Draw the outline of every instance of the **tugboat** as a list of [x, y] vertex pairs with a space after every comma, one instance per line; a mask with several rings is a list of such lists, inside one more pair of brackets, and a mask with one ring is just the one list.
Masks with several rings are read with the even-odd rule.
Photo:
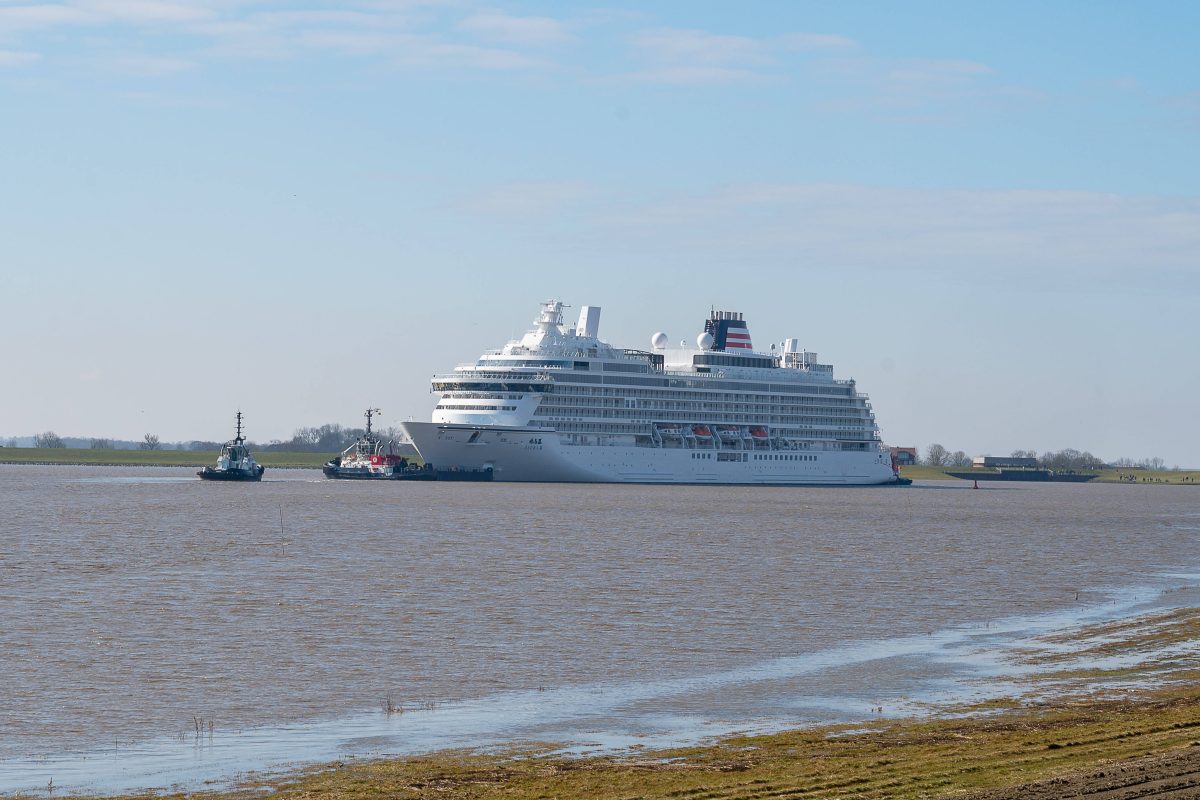
[[261, 481], [266, 468], [255, 462], [249, 451], [242, 433], [242, 414], [239, 409], [236, 416], [237, 425], [235, 438], [223, 445], [215, 467], [205, 467], [196, 473], [202, 480], [229, 481]]
[[321, 469], [327, 478], [348, 479], [394, 479], [408, 470], [409, 464], [408, 459], [394, 453], [394, 442], [390, 441], [386, 445], [372, 433], [372, 417], [381, 414], [381, 410], [368, 408], [365, 413], [366, 421], [366, 432], [361, 436], [340, 455], [325, 463]]
[[417, 465], [410, 463], [407, 458], [395, 452], [396, 442], [390, 441], [385, 444], [372, 433], [372, 417], [381, 413], [380, 409], [366, 409], [365, 416], [367, 421], [365, 433], [340, 455], [325, 463], [322, 470], [326, 478], [343, 479], [433, 481], [437, 480], [482, 482], [493, 480], [492, 468], [473, 469], [461, 468], [437, 469], [431, 464]]

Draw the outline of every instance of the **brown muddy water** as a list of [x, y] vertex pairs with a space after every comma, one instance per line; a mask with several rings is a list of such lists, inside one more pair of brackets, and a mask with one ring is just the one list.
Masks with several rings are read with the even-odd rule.
[[[576, 749], [689, 741], [734, 730], [760, 730], [910, 710], [916, 703], [963, 700], [1002, 691], [987, 678], [1007, 673], [1003, 652], [1033, 634], [1195, 599], [1200, 569], [1200, 490], [1177, 486], [998, 485], [975, 491], [965, 483], [933, 483], [902, 489], [843, 489], [335, 482], [312, 471], [269, 470], [263, 484], [203, 484], [187, 469], [0, 466], [0, 793], [46, 786], [105, 791], [226, 780], [239, 773], [316, 761], [535, 739], [564, 742]], [[383, 713], [388, 698], [405, 713]]]

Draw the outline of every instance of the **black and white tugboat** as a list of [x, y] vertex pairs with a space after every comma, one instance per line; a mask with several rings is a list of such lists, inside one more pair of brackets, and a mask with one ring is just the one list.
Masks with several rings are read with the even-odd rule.
[[366, 427], [364, 434], [338, 456], [325, 463], [322, 470], [326, 477], [341, 479], [394, 479], [410, 468], [407, 458], [395, 453], [395, 441], [384, 442], [372, 432], [372, 417], [381, 413], [380, 409], [369, 409], [365, 411]]
[[215, 467], [205, 467], [196, 473], [202, 480], [229, 481], [260, 481], [266, 468], [255, 462], [249, 451], [242, 433], [242, 414], [239, 409], [236, 416], [237, 426], [235, 438], [223, 445]]

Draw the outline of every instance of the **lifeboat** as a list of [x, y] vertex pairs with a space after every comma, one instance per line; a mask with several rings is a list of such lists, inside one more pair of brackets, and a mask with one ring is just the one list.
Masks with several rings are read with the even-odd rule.
[[708, 439], [712, 438], [712, 434], [710, 428], [704, 425], [697, 425], [692, 427], [692, 432], [695, 437], [704, 439]]
[[661, 436], [678, 437], [682, 436], [682, 431], [680, 427], [676, 425], [657, 424], [656, 427]]
[[749, 429], [750, 434], [754, 439], [765, 440], [768, 438], [768, 433], [765, 427], [754, 426]]
[[741, 430], [736, 426], [729, 426], [717, 426], [717, 434], [724, 440], [736, 440], [741, 438]]

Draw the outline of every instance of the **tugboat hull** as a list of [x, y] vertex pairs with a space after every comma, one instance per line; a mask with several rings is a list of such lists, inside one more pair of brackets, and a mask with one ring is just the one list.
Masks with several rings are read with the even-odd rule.
[[364, 468], [344, 467], [328, 462], [321, 470], [327, 478], [335, 479], [364, 480], [433, 481], [437, 480], [471, 482], [486, 482], [492, 480], [492, 469], [436, 469], [430, 466], [402, 469], [389, 472], [368, 470]]
[[203, 480], [220, 481], [257, 482], [261, 480], [266, 468], [260, 466], [257, 470], [250, 471], [232, 470], [220, 470], [206, 467], [196, 473]]

